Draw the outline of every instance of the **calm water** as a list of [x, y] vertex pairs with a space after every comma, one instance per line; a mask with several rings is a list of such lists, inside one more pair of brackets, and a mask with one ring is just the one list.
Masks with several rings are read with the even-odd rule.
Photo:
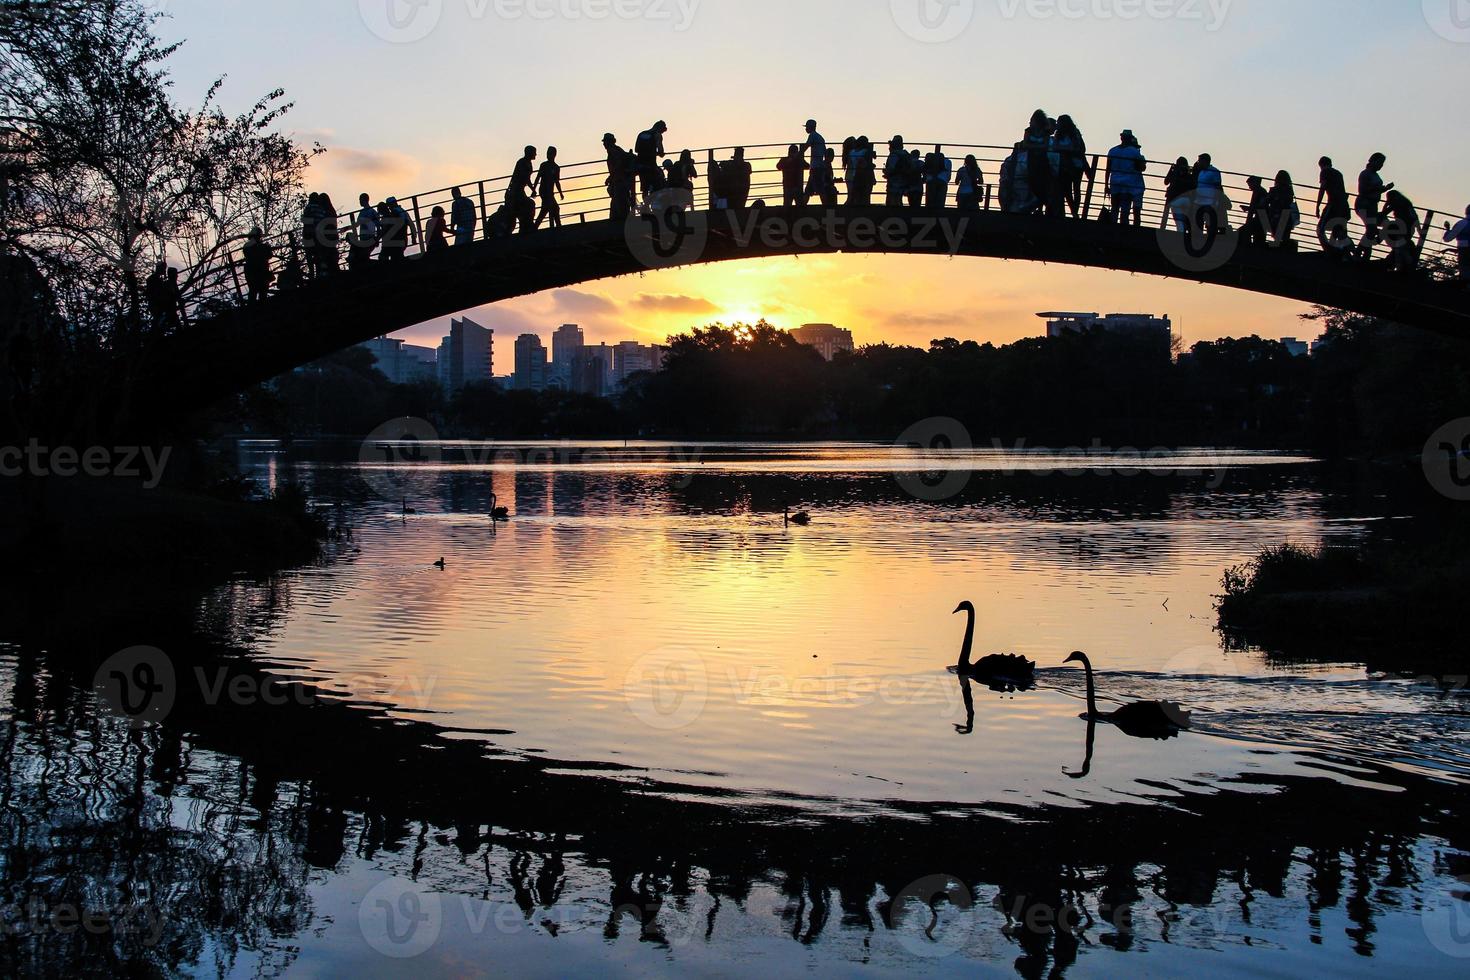
[[[1309, 460], [1205, 450], [1147, 458], [998, 451], [924, 456], [869, 446], [460, 445], [416, 447], [412, 463], [375, 463], [375, 447], [241, 445], [238, 461], [265, 486], [299, 478], [351, 533], [318, 567], [215, 591], [179, 622], [99, 637], [104, 654], [142, 643], [159, 648], [171, 672], [168, 712], [137, 725], [98, 703], [91, 669], [24, 637], [0, 648], [5, 713], [4, 953], [17, 969], [145, 962], [189, 974], [556, 975], [591, 969], [648, 972], [1131, 974], [1414, 971], [1459, 976], [1470, 962], [1469, 700], [1440, 683], [1369, 674], [1358, 651], [1306, 661], [1227, 647], [1212, 626], [1222, 570], [1281, 540], [1350, 539], [1399, 522], [1390, 505], [1327, 488]], [[1083, 677], [1061, 663], [1075, 649], [1093, 656], [1103, 700], [1174, 699], [1195, 712], [1195, 731], [1169, 742], [1142, 741], [1081, 720]], [[1042, 665], [1040, 689], [1016, 696], [964, 689], [951, 673], [966, 624], [951, 612], [965, 598], [978, 606], [977, 653], [1020, 652]], [[112, 927], [64, 932], [26, 909], [106, 909]], [[785, 507], [811, 512], [811, 526], [787, 526]], [[490, 522], [492, 495], [513, 519]]]

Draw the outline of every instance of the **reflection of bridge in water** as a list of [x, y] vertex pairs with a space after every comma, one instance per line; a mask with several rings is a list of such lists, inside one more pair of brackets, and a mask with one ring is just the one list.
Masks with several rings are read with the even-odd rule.
[[[895, 253], [957, 255], [1050, 262], [1191, 280], [1344, 309], [1456, 335], [1470, 330], [1470, 293], [1445, 279], [1454, 255], [1433, 231], [1437, 222], [1460, 212], [1426, 211], [1414, 243], [1426, 268], [1415, 275], [1393, 273], [1384, 263], [1344, 262], [1328, 255], [1315, 226], [1315, 188], [1301, 187], [1302, 235], [1290, 247], [1247, 245], [1238, 229], [1210, 235], [1174, 232], [1161, 180], [1148, 180], [1140, 229], [1100, 222], [1106, 161], [1096, 156], [1084, 184], [1079, 218], [1050, 218], [1000, 209], [996, 177], [1008, 147], [943, 144], [954, 162], [974, 153], [987, 179], [976, 210], [864, 206], [714, 209], [704, 173], [685, 200], [689, 209], [612, 221], [604, 161], [563, 165], [563, 227], [504, 237], [486, 236], [511, 184], [509, 176], [459, 185], [478, 213], [476, 241], [429, 255], [414, 246], [403, 263], [372, 262], [370, 272], [342, 272], [246, 306], [241, 255], [185, 275], [192, 327], [160, 343], [145, 368], [144, 387], [170, 391], [168, 410], [194, 407], [355, 343], [443, 315], [540, 291], [662, 268], [772, 256], [835, 253]], [[780, 200], [779, 156], [758, 155], [784, 146], [753, 146], [750, 200]], [[435, 207], [451, 208], [452, 187], [399, 199], [420, 235]], [[1244, 174], [1225, 173], [1225, 192], [1238, 202], [1250, 200]], [[272, 242], [278, 266], [294, 247], [283, 235]], [[1170, 164], [1150, 162], [1150, 177], [1163, 176]], [[712, 151], [698, 150], [695, 160], [703, 172]], [[180, 369], [198, 362], [214, 365], [208, 373]], [[346, 222], [339, 245], [345, 255], [351, 223]], [[727, 160], [732, 148], [716, 148], [713, 156]], [[168, 379], [168, 386], [148, 386], [149, 378]]]

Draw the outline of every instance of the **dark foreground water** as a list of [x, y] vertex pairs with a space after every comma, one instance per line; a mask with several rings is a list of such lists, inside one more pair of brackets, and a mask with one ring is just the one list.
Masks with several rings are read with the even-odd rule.
[[[1212, 628], [1221, 572], [1269, 543], [1358, 537], [1401, 516], [1379, 498], [1338, 493], [1306, 461], [1209, 451], [1138, 460], [1005, 452], [929, 458], [877, 447], [434, 446], [418, 465], [360, 463], [358, 447], [245, 445], [239, 459], [266, 486], [299, 477], [350, 534], [315, 568], [211, 591], [203, 600], [127, 616], [80, 596], [39, 632], [18, 609], [0, 629], [0, 965], [6, 974], [133, 970], [210, 975], [563, 976], [579, 973], [1137, 975], [1380, 973], [1461, 976], [1470, 964], [1470, 708], [1461, 682], [1370, 673], [1402, 652], [1315, 646], [1310, 657], [1228, 647]], [[1171, 698], [1195, 712], [1195, 731], [1161, 743], [1081, 721], [1082, 677], [1061, 661], [1080, 648], [1093, 656], [1104, 701]], [[1002, 697], [952, 676], [965, 622], [950, 613], [962, 598], [978, 606], [977, 652], [1018, 651], [1042, 664], [1040, 689]], [[785, 506], [812, 512], [811, 526], [787, 526]], [[492, 494], [513, 519], [491, 522]]]

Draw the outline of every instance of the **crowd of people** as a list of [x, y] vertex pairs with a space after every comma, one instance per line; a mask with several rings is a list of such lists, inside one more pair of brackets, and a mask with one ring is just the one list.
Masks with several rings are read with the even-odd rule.
[[[1091, 155], [1081, 130], [1070, 115], [1051, 116], [1039, 108], [999, 167], [993, 190], [974, 154], [957, 166], [939, 144], [926, 153], [894, 135], [882, 160], [868, 136], [850, 136], [831, 147], [814, 119], [806, 120], [805, 136], [776, 161], [782, 207], [840, 207], [839, 184], [845, 188], [847, 207], [871, 206], [882, 174], [886, 206], [916, 209], [949, 208], [975, 212], [996, 204], [1002, 212], [1079, 220], [1093, 216], [1091, 197], [1100, 177], [1102, 201], [1095, 214], [1102, 222], [1141, 228], [1149, 163], [1134, 132], [1125, 129], [1106, 155]], [[480, 206], [454, 187], [449, 207], [435, 206], [423, 227], [393, 196], [376, 205], [363, 193], [345, 228], [348, 270], [362, 270], [372, 261], [398, 262], [414, 244], [430, 254], [469, 244], [479, 237], [499, 238], [562, 226], [561, 205], [566, 199], [556, 147], [549, 147], [538, 167], [538, 148], [526, 145], [495, 212], [485, 214], [482, 186]], [[689, 149], [672, 156], [664, 148], [669, 126], [662, 119], [637, 135], [630, 150], [620, 146], [615, 133], [604, 134], [608, 211], [615, 222], [636, 215], [694, 208], [696, 179], [705, 178], [711, 209], [766, 207], [764, 199], [751, 201], [753, 168], [743, 147], [733, 147], [727, 160], [710, 150], [701, 170]], [[1412, 201], [1382, 176], [1388, 158], [1379, 152], [1367, 161], [1352, 200], [1345, 177], [1328, 156], [1318, 161], [1317, 234], [1325, 254], [1338, 262], [1371, 261], [1378, 245], [1388, 246], [1388, 268], [1405, 273], [1417, 270], [1425, 227]], [[1192, 162], [1180, 156], [1163, 176], [1165, 203], [1159, 227], [1212, 237], [1232, 228], [1232, 213], [1242, 212], [1240, 233], [1245, 244], [1295, 249], [1294, 235], [1304, 220], [1291, 173], [1282, 169], [1270, 184], [1255, 176], [1246, 179], [1248, 201], [1231, 202], [1220, 170], [1207, 152]], [[274, 284], [279, 291], [338, 273], [343, 230], [329, 195], [312, 193], [302, 213], [299, 246], [293, 233], [278, 276], [271, 246], [255, 229], [242, 250], [245, 301], [258, 303]], [[160, 265], [145, 290], [155, 324], [165, 329], [179, 322], [177, 271]], [[1445, 241], [1457, 245], [1462, 283], [1470, 280], [1470, 210], [1463, 221], [1445, 224]], [[1355, 242], [1351, 229], [1354, 214], [1364, 230]]]

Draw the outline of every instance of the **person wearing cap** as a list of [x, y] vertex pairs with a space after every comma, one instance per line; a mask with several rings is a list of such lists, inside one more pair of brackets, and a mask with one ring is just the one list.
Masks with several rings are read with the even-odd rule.
[[1445, 223], [1445, 242], [1453, 242], [1457, 245], [1460, 279], [1462, 284], [1470, 283], [1470, 206], [1467, 206], [1464, 218], [1456, 224]]
[[262, 229], [258, 227], [252, 229], [247, 238], [247, 242], [242, 251], [243, 255], [244, 276], [248, 290], [247, 302], [252, 304], [260, 302], [266, 298], [273, 276], [271, 269], [272, 249], [263, 239]]
[[1120, 135], [1120, 144], [1109, 152], [1105, 190], [1111, 197], [1114, 212], [1118, 224], [1140, 226], [1144, 189], [1143, 175], [1147, 168], [1146, 161], [1132, 130], [1124, 130]]

